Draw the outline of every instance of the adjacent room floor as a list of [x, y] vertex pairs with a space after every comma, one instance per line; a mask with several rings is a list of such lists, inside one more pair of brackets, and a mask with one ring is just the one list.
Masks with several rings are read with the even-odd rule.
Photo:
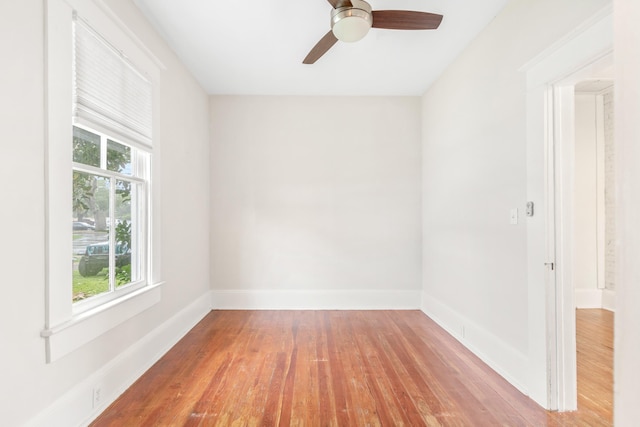
[[343, 426], [385, 425], [390, 426], [543, 426], [547, 425], [602, 426], [612, 425], [612, 315], [602, 310], [578, 310], [579, 411], [561, 414], [545, 411], [504, 380], [420, 311], [213, 311], [101, 415], [92, 425], [197, 426], [266, 426], [270, 425]]

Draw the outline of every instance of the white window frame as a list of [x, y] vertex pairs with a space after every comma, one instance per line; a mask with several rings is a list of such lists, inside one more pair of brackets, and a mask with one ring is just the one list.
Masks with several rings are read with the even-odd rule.
[[[115, 181], [120, 180], [140, 185], [142, 192], [138, 195], [139, 199], [134, 207], [138, 211], [135, 231], [137, 243], [134, 247], [140, 266], [139, 270], [141, 277], [130, 283], [124, 285], [120, 288], [116, 287], [114, 282], [115, 233], [109, 232], [110, 261], [109, 266], [109, 290], [103, 293], [73, 303], [73, 314], [78, 314], [109, 302], [145, 286], [150, 273], [147, 268], [149, 264], [148, 247], [148, 207], [149, 203], [148, 188], [149, 181], [148, 172], [150, 165], [150, 154], [148, 150], [127, 144], [109, 135], [79, 124], [74, 124], [73, 126], [90, 132], [100, 137], [101, 151], [101, 167], [96, 167], [80, 163], [72, 162], [72, 172], [80, 172], [110, 179], [110, 187], [115, 187]], [[108, 141], [112, 141], [130, 147], [135, 156], [132, 156], [133, 170], [133, 175], [126, 175], [107, 169], [106, 164], [107, 149]], [[115, 208], [113, 198], [110, 202], [110, 210]], [[108, 225], [112, 231], [112, 224]]]
[[[72, 216], [71, 187], [73, 166], [72, 143], [72, 83], [73, 39], [72, 26], [74, 11], [149, 78], [153, 87], [153, 130], [158, 126], [158, 89], [163, 65], [101, 0], [46, 0], [45, 57], [45, 115], [46, 119], [45, 142], [45, 178], [46, 198], [45, 225], [46, 231], [45, 324], [41, 334], [46, 344], [46, 362], [51, 363], [79, 348], [120, 324], [158, 303], [161, 298], [160, 241], [160, 190], [158, 184], [160, 164], [160, 137], [154, 132], [153, 147], [148, 150], [151, 164], [147, 192], [146, 280], [139, 285], [129, 288], [127, 292], [102, 300], [100, 304], [84, 306], [72, 303], [72, 271], [70, 265], [70, 255], [72, 251], [72, 236], [69, 222]], [[94, 129], [109, 135], [104, 129]]]

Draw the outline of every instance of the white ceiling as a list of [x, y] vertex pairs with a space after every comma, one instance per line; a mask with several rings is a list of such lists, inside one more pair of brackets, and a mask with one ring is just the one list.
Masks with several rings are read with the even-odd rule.
[[313, 65], [305, 65], [301, 62], [317, 41], [329, 31], [331, 5], [325, 0], [280, 1], [266, 0], [222, 1], [206, 0], [134, 0], [208, 93], [215, 94], [290, 95], [421, 95], [468, 44], [497, 14], [509, 0], [369, 0], [373, 10], [400, 9], [438, 13], [445, 16], [438, 30], [407, 31], [372, 29], [363, 40], [353, 43], [339, 42]]

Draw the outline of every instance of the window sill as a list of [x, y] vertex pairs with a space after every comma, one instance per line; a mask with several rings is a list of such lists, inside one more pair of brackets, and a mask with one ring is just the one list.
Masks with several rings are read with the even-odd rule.
[[161, 283], [147, 286], [114, 300], [74, 316], [70, 320], [43, 330], [40, 335], [46, 340], [46, 355], [47, 363], [53, 362], [72, 352], [129, 319], [158, 303], [161, 298]]

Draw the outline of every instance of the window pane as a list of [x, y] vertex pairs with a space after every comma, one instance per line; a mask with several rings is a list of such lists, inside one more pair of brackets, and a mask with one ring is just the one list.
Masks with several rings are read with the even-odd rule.
[[137, 212], [131, 206], [136, 206], [138, 193], [138, 185], [127, 181], [117, 180], [116, 185], [115, 210], [116, 216], [115, 224], [116, 256], [116, 274], [115, 281], [117, 287], [140, 280], [139, 249], [137, 238], [138, 224]]
[[107, 168], [108, 170], [130, 175], [132, 174], [131, 148], [116, 142], [108, 140], [107, 151]]
[[110, 179], [81, 172], [73, 171], [73, 225], [72, 229], [73, 237], [72, 271], [73, 281], [73, 302], [79, 301], [110, 290], [109, 273], [109, 229], [107, 221], [110, 206], [109, 205]]
[[100, 167], [100, 136], [86, 130], [77, 127], [73, 127], [73, 161], [79, 163], [97, 167]]

